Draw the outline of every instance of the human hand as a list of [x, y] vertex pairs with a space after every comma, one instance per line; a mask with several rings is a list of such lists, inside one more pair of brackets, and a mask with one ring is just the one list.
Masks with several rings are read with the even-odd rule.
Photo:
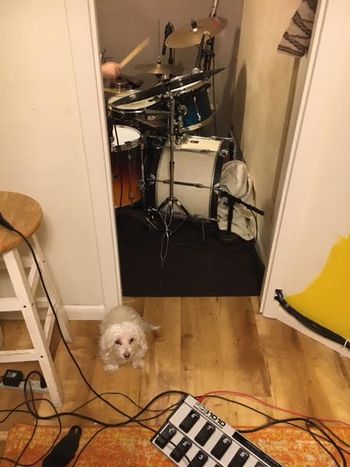
[[121, 68], [119, 63], [111, 61], [112, 62], [106, 62], [101, 65], [101, 69], [103, 77], [103, 78], [113, 80], [119, 77], [121, 73]]

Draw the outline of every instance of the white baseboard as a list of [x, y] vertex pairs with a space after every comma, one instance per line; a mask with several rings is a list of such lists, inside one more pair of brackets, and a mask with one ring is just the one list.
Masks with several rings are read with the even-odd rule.
[[63, 307], [66, 313], [69, 320], [97, 320], [99, 321], [103, 319], [106, 311], [104, 305], [91, 305], [87, 306], [79, 305], [64, 305]]
[[[64, 305], [63, 308], [66, 313], [69, 320], [84, 320], [88, 321], [91, 320], [95, 320], [99, 321], [103, 319], [105, 314], [105, 307], [102, 305]], [[22, 319], [22, 313], [19, 311], [2, 312], [2, 318], [8, 320], [18, 320]], [[39, 310], [39, 315], [41, 319], [45, 319], [45, 311], [40, 309]]]

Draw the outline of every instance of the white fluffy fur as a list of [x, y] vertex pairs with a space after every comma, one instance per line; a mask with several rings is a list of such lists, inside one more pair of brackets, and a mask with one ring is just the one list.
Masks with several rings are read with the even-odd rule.
[[120, 365], [130, 362], [134, 368], [143, 368], [144, 364], [144, 356], [148, 348], [146, 337], [146, 331], [157, 331], [159, 328], [148, 323], [132, 308], [128, 306], [122, 305], [111, 310], [107, 313], [101, 325], [101, 333], [99, 345], [100, 349], [100, 355], [104, 363], [104, 367], [106, 371], [114, 371], [118, 370]]

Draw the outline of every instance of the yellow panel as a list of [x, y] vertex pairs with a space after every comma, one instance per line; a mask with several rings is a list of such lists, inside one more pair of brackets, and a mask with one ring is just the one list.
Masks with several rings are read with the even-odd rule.
[[287, 302], [295, 309], [303, 315], [311, 319], [321, 325], [341, 335], [346, 338], [350, 338], [350, 235], [346, 238], [342, 238], [333, 246], [325, 266], [320, 275], [301, 293], [286, 297]]

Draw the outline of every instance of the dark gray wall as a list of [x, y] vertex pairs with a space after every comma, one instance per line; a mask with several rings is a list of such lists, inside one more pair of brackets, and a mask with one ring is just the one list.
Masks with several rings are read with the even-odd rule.
[[[150, 41], [149, 46], [123, 69], [123, 73], [144, 80], [144, 89], [156, 85], [156, 78], [152, 75], [148, 75], [139, 69], [141, 64], [156, 64], [161, 50], [165, 25], [170, 21], [174, 24], [175, 30], [190, 24], [190, 19], [200, 19], [208, 17], [213, 5], [213, 1], [195, 0], [104, 0], [96, 0], [96, 4], [101, 50], [107, 48], [107, 54], [115, 57], [117, 61], [122, 61], [144, 38], [149, 37]], [[217, 15], [225, 18], [229, 21], [227, 27], [215, 37], [215, 68], [225, 67], [224, 71], [215, 76], [215, 89], [217, 113], [217, 132], [212, 124], [205, 128], [205, 134], [216, 134], [220, 136], [226, 136], [231, 122], [234, 81], [239, 39], [243, 0], [218, 0]], [[179, 74], [191, 72], [197, 55], [197, 46], [183, 49], [176, 49], [175, 56]]]

